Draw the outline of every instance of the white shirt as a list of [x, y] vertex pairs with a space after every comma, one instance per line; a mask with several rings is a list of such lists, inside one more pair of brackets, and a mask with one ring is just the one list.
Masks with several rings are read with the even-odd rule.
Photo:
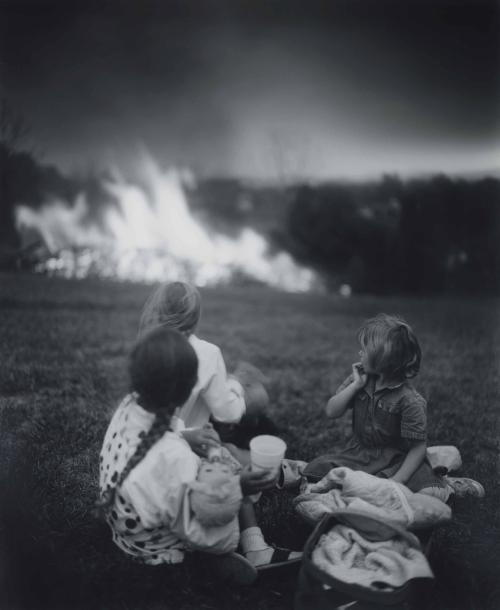
[[[196, 478], [200, 459], [190, 448], [186, 441], [176, 433], [167, 431], [130, 473], [117, 491], [113, 507], [109, 514], [108, 522], [113, 532], [113, 541], [124, 551], [149, 564], [177, 563], [183, 560], [185, 550], [200, 550], [213, 553], [223, 553], [235, 550], [239, 539], [239, 530], [237, 518], [225, 526], [208, 528], [200, 524], [191, 512], [188, 484]], [[100, 487], [101, 493], [116, 481], [140, 441], [139, 434], [150, 429], [154, 416], [137, 404], [135, 395], [131, 394], [124, 399], [114, 414], [105, 436], [100, 461]]]
[[228, 378], [226, 368], [221, 351], [216, 345], [200, 339], [194, 335], [190, 335], [189, 341], [198, 356], [198, 377], [197, 382], [185, 404], [178, 410], [172, 424], [174, 430], [179, 431], [186, 427], [190, 428], [201, 427], [206, 424], [211, 416], [218, 421], [228, 423], [234, 423], [239, 421], [245, 412], [244, 392], [241, 385], [236, 379]]

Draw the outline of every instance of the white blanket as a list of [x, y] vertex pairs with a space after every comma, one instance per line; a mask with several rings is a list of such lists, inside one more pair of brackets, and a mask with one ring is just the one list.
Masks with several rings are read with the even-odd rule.
[[451, 519], [451, 508], [440, 500], [429, 495], [411, 492], [407, 487], [394, 481], [377, 477], [361, 471], [354, 471], [346, 467], [339, 467], [333, 469], [317, 483], [308, 485], [303, 493], [295, 498], [294, 505], [298, 513], [310, 522], [317, 522], [325, 515], [337, 509], [346, 509], [359, 510], [383, 519], [388, 523], [411, 529], [419, 529], [433, 526]]
[[432, 578], [433, 574], [425, 557], [421, 551], [414, 548], [404, 539], [400, 537], [396, 537], [389, 540], [375, 542], [366, 540], [355, 530], [344, 525], [339, 524], [322, 536], [312, 554], [312, 562], [329, 575], [346, 583], [353, 583], [376, 590], [386, 590], [401, 586], [411, 578]]

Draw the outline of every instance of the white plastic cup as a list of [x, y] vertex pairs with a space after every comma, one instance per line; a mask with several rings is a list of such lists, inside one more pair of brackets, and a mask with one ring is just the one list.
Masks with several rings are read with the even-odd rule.
[[252, 470], [268, 470], [277, 472], [284, 457], [287, 446], [283, 440], [275, 436], [269, 435], [259, 435], [250, 440], [250, 453]]

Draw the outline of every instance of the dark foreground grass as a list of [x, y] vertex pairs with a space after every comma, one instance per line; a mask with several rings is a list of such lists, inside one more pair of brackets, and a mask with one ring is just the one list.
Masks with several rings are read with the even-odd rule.
[[[139, 312], [150, 288], [93, 281], [75, 282], [38, 277], [0, 275], [0, 446], [1, 540], [0, 608], [121, 609], [197, 608], [291, 609], [296, 579], [294, 575], [269, 576], [250, 588], [222, 588], [209, 577], [201, 563], [159, 569], [137, 566], [113, 547], [107, 527], [93, 520], [90, 511], [96, 495], [97, 458], [107, 422], [117, 402], [127, 390], [126, 358], [135, 336]], [[221, 345], [229, 367], [242, 357], [261, 367], [270, 378], [271, 412], [289, 446], [288, 456], [309, 459], [341, 442], [349, 430], [349, 421], [327, 421], [322, 411], [331, 389], [343, 379], [357, 353], [354, 333], [363, 319], [380, 311], [400, 313], [411, 322], [421, 341], [424, 356], [422, 371], [415, 384], [429, 401], [429, 442], [456, 445], [461, 449], [465, 473], [485, 483], [487, 498], [479, 501], [465, 499], [455, 502], [453, 523], [437, 532], [431, 558], [438, 579], [433, 593], [422, 607], [450, 609], [500, 608], [500, 540], [499, 447], [498, 438], [500, 341], [499, 302], [494, 300], [390, 299], [359, 297], [347, 300], [332, 297], [285, 295], [261, 288], [204, 290], [204, 314], [199, 334]], [[275, 492], [263, 497], [259, 511], [265, 534], [274, 542], [300, 549], [309, 531], [291, 512], [291, 495]]]

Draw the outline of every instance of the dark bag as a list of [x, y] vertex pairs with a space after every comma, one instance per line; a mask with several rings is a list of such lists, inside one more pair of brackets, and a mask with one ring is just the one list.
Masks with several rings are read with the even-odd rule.
[[430, 578], [411, 579], [399, 587], [387, 589], [374, 590], [352, 583], [346, 583], [325, 572], [312, 562], [312, 553], [321, 536], [338, 524], [343, 524], [355, 529], [368, 539], [386, 539], [396, 536], [401, 536], [412, 546], [421, 550], [421, 545], [416, 536], [396, 525], [390, 525], [363, 512], [348, 510], [336, 511], [325, 516], [315, 528], [305, 545], [294, 604], [294, 610], [332, 610], [341, 605], [356, 601], [360, 603], [349, 607], [349, 610], [375, 608], [386, 606], [404, 609], [411, 608], [412, 600], [421, 592], [422, 587], [432, 582]]

